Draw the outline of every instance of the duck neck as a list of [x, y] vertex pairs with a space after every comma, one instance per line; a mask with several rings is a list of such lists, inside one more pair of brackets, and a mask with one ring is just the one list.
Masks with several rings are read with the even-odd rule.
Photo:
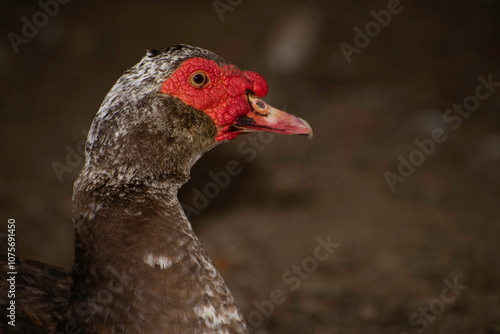
[[74, 199], [75, 262], [72, 273], [73, 281], [67, 320], [76, 323], [86, 333], [182, 333], [187, 332], [220, 333], [247, 333], [246, 324], [230, 292], [197, 238], [178, 201], [176, 193], [181, 183], [172, 181], [142, 182], [138, 181], [122, 183], [117, 180], [98, 183], [99, 178], [86, 178], [84, 171], [75, 184]]

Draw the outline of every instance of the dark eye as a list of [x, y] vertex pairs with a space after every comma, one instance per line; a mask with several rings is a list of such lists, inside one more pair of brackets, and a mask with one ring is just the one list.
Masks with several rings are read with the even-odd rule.
[[190, 81], [191, 85], [195, 87], [200, 88], [204, 86], [208, 81], [208, 79], [207, 75], [203, 72], [196, 72], [191, 76]]

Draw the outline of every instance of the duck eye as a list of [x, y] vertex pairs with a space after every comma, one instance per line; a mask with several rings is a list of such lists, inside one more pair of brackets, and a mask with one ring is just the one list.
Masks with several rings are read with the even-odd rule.
[[191, 85], [197, 88], [201, 88], [202, 87], [208, 82], [208, 78], [206, 74], [203, 72], [196, 72], [191, 76], [190, 81]]

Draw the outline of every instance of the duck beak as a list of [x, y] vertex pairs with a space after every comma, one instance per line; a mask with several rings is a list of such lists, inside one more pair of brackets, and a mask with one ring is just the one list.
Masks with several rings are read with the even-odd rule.
[[269, 132], [293, 135], [306, 135], [310, 140], [313, 136], [313, 131], [310, 125], [304, 120], [295, 116], [273, 107], [268, 104], [260, 98], [252, 94], [248, 94], [248, 100], [251, 110], [249, 113], [236, 119], [230, 130], [242, 133], [247, 132]]

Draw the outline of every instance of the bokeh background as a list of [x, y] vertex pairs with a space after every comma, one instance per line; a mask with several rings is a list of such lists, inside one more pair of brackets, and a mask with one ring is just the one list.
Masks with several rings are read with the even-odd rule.
[[[267, 102], [307, 119], [315, 130], [313, 141], [303, 137], [240, 137], [209, 152], [193, 168], [191, 181], [182, 188], [181, 203], [192, 205], [195, 192], [211, 181], [210, 172], [223, 171], [230, 160], [237, 160], [243, 170], [190, 220], [256, 333], [500, 333], [500, 265], [500, 86], [455, 130], [442, 120], [445, 111], [475, 93], [479, 75], [500, 82], [500, 2], [492, 0], [422, 1], [401, 0], [401, 11], [347, 62], [339, 46], [342, 42], [354, 45], [355, 27], [362, 29], [374, 19], [370, 11], [387, 10], [388, 1], [218, 1], [230, 7], [218, 14], [213, 1], [72, 1], [59, 7], [58, 12], [16, 53], [8, 39], [8, 33], [22, 34], [23, 16], [30, 21], [41, 8], [35, 1], [2, 1], [0, 55], [0, 137], [0, 188], [1, 232], [5, 232], [8, 217], [17, 219], [17, 255], [71, 269], [73, 243], [71, 213], [72, 184], [83, 164], [78, 151], [105, 94], [124, 70], [138, 62], [147, 49], [185, 43], [210, 49], [243, 69], [258, 71], [267, 79], [270, 89]], [[383, 174], [387, 171], [397, 173], [400, 155], [406, 158], [416, 149], [415, 140], [429, 138], [434, 128], [443, 128], [448, 138], [392, 192]], [[282, 275], [314, 254], [318, 238], [328, 238], [341, 245], [292, 291]], [[266, 315], [257, 308], [276, 289], [282, 289], [286, 300]], [[445, 280], [468, 286], [459, 291], [452, 302], [441, 302]], [[67, 166], [59, 180], [53, 168], [54, 162]], [[255, 150], [255, 157], [241, 153], [241, 146]], [[67, 162], [68, 152], [77, 152]]]

